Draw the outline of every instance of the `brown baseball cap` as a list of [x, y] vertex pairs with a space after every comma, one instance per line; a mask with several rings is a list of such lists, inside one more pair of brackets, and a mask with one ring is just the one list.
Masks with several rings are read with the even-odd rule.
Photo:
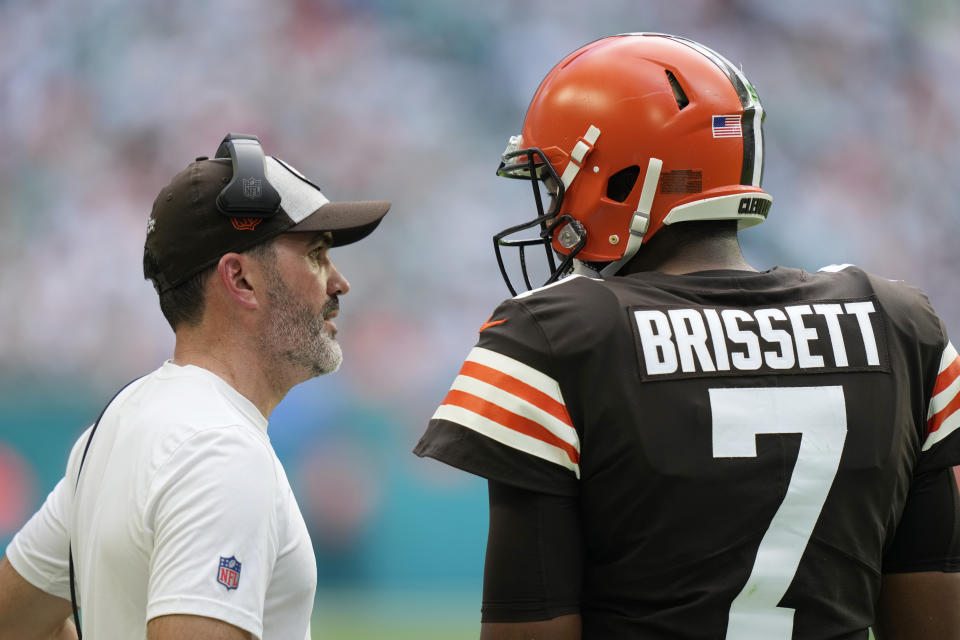
[[272, 188], [279, 197], [279, 205], [273, 213], [254, 212], [244, 216], [244, 211], [227, 213], [219, 199], [227, 186], [233, 187], [235, 159], [199, 157], [174, 177], [155, 199], [148, 224], [144, 253], [144, 277], [152, 281], [159, 294], [174, 287], [202, 270], [214, 264], [226, 253], [243, 251], [285, 232], [331, 232], [334, 247], [350, 244], [370, 234], [390, 208], [388, 201], [365, 201], [331, 202], [316, 186], [290, 165], [272, 156], [263, 156], [263, 174], [268, 184], [256, 179], [244, 179], [238, 190], [240, 201], [245, 197], [253, 201]]

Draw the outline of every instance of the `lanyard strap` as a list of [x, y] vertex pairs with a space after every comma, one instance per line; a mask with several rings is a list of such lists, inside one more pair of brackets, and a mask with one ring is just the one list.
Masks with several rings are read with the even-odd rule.
[[[77, 604], [75, 581], [75, 566], [72, 554], [72, 542], [71, 540], [68, 547], [69, 559], [69, 568], [70, 588], [73, 617], [77, 633], [78, 640], [82, 640], [82, 633], [79, 616], [79, 610]], [[90, 448], [93, 437], [107, 409], [120, 394], [140, 377], [129, 382], [125, 385], [113, 396], [100, 413], [89, 434], [81, 459], [77, 474], [77, 479], [75, 485], [75, 496], [79, 484], [80, 476], [85, 459]], [[74, 508], [76, 505], [76, 497], [74, 500]]]

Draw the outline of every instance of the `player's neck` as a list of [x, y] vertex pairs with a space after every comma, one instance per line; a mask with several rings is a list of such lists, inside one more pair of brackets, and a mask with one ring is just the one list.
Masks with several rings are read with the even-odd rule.
[[713, 270], [738, 270], [754, 272], [758, 271], [746, 261], [742, 253], [735, 230], [719, 228], [719, 233], [713, 228], [695, 223], [684, 223], [662, 228], [649, 243], [642, 246], [636, 256], [624, 270], [624, 274], [646, 271], [656, 271], [669, 274], [680, 274]]

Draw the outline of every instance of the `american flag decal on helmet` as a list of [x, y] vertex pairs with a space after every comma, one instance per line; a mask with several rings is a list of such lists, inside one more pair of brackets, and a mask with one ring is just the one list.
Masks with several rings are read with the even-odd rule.
[[741, 126], [740, 116], [736, 114], [730, 115], [716, 115], [712, 116], [712, 132], [714, 138], [729, 137], [735, 137], [739, 138], [743, 136], [743, 132]]
[[948, 343], [942, 355], [938, 374], [932, 394], [927, 416], [927, 437], [921, 449], [926, 451], [960, 427], [960, 356], [952, 344]]
[[241, 569], [241, 563], [233, 556], [228, 558], [220, 557], [219, 568], [217, 578], [218, 583], [222, 584], [229, 591], [238, 587]]
[[567, 410], [557, 381], [524, 363], [499, 353], [476, 346], [471, 351], [443, 403], [433, 415], [433, 419], [445, 420], [460, 425], [512, 448], [557, 464], [570, 470], [579, 478], [580, 441]]

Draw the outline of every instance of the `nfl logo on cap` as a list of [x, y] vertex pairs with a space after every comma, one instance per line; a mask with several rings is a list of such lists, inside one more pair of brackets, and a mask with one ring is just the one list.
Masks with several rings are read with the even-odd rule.
[[251, 199], [259, 199], [262, 194], [262, 180], [255, 178], [246, 178], [241, 179], [244, 197]]
[[217, 581], [221, 584], [225, 586], [227, 590], [236, 589], [238, 586], [241, 568], [241, 563], [233, 556], [228, 558], [220, 557], [219, 571]]

